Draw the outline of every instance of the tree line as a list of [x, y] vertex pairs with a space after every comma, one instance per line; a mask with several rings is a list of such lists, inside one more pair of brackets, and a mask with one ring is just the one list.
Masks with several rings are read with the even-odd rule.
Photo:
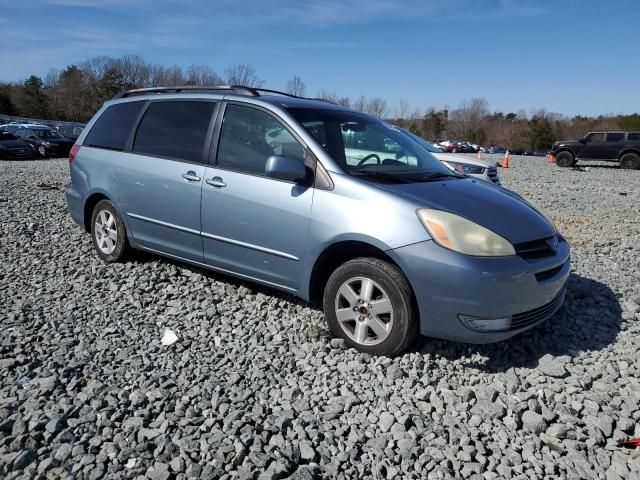
[[[264, 83], [253, 66], [245, 64], [233, 65], [220, 74], [207, 65], [192, 65], [186, 68], [147, 63], [140, 56], [126, 55], [121, 57], [99, 56], [59, 70], [52, 70], [44, 79], [33, 74], [23, 82], [0, 83], [0, 114], [59, 121], [87, 122], [104, 102], [122, 90], [147, 87], [187, 85], [240, 85], [250, 87], [262, 87]], [[402, 100], [393, 108], [381, 97], [368, 98], [361, 96], [354, 99], [323, 89], [310, 96], [302, 77], [294, 76], [287, 83], [286, 90], [289, 94], [318, 98], [362, 111], [408, 129], [430, 140], [465, 140], [483, 145], [498, 145], [510, 148], [547, 149], [556, 139], [580, 137], [590, 130], [603, 129], [640, 130], [640, 114], [599, 116], [595, 117], [578, 116], [570, 117], [541, 109], [527, 113], [523, 110], [516, 112], [491, 112], [487, 100], [480, 97], [463, 102], [457, 108], [445, 107], [411, 108], [407, 101]]]

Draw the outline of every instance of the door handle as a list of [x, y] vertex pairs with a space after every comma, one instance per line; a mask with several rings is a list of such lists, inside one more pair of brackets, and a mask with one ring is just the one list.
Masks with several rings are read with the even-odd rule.
[[206, 179], [206, 183], [214, 187], [220, 188], [225, 187], [226, 187], [226, 184], [221, 177], [217, 176], [210, 179]]
[[187, 173], [183, 174], [182, 175], [183, 178], [188, 181], [193, 182], [197, 182], [201, 180], [201, 177], [197, 176], [195, 172], [193, 171], [188, 171]]

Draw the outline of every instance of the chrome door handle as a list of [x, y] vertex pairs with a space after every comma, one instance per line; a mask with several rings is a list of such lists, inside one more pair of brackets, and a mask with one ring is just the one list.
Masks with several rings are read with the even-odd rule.
[[226, 187], [226, 184], [221, 177], [217, 176], [210, 179], [206, 179], [206, 183], [214, 187], [220, 188], [225, 187]]
[[197, 176], [195, 172], [193, 171], [188, 171], [187, 173], [183, 174], [182, 175], [183, 178], [188, 181], [193, 182], [197, 182], [201, 180], [201, 177]]

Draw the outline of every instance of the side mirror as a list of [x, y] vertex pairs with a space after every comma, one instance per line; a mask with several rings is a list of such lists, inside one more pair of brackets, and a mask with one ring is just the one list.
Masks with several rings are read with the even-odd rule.
[[307, 171], [305, 166], [301, 160], [283, 156], [273, 155], [268, 157], [265, 169], [265, 173], [267, 177], [286, 181], [299, 182], [305, 179], [307, 175]]
[[582, 138], [578, 141], [583, 144], [586, 144], [587, 142], [587, 138], [585, 137]]

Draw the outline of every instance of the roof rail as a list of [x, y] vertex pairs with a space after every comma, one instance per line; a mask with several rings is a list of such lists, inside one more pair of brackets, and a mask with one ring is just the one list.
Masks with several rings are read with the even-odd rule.
[[258, 89], [242, 86], [209, 86], [187, 85], [189, 86], [155, 87], [143, 88], [128, 90], [124, 90], [116, 94], [112, 99], [113, 100], [133, 96], [149, 94], [180, 93], [218, 91], [230, 92], [242, 95], [253, 96], [259, 96]]

